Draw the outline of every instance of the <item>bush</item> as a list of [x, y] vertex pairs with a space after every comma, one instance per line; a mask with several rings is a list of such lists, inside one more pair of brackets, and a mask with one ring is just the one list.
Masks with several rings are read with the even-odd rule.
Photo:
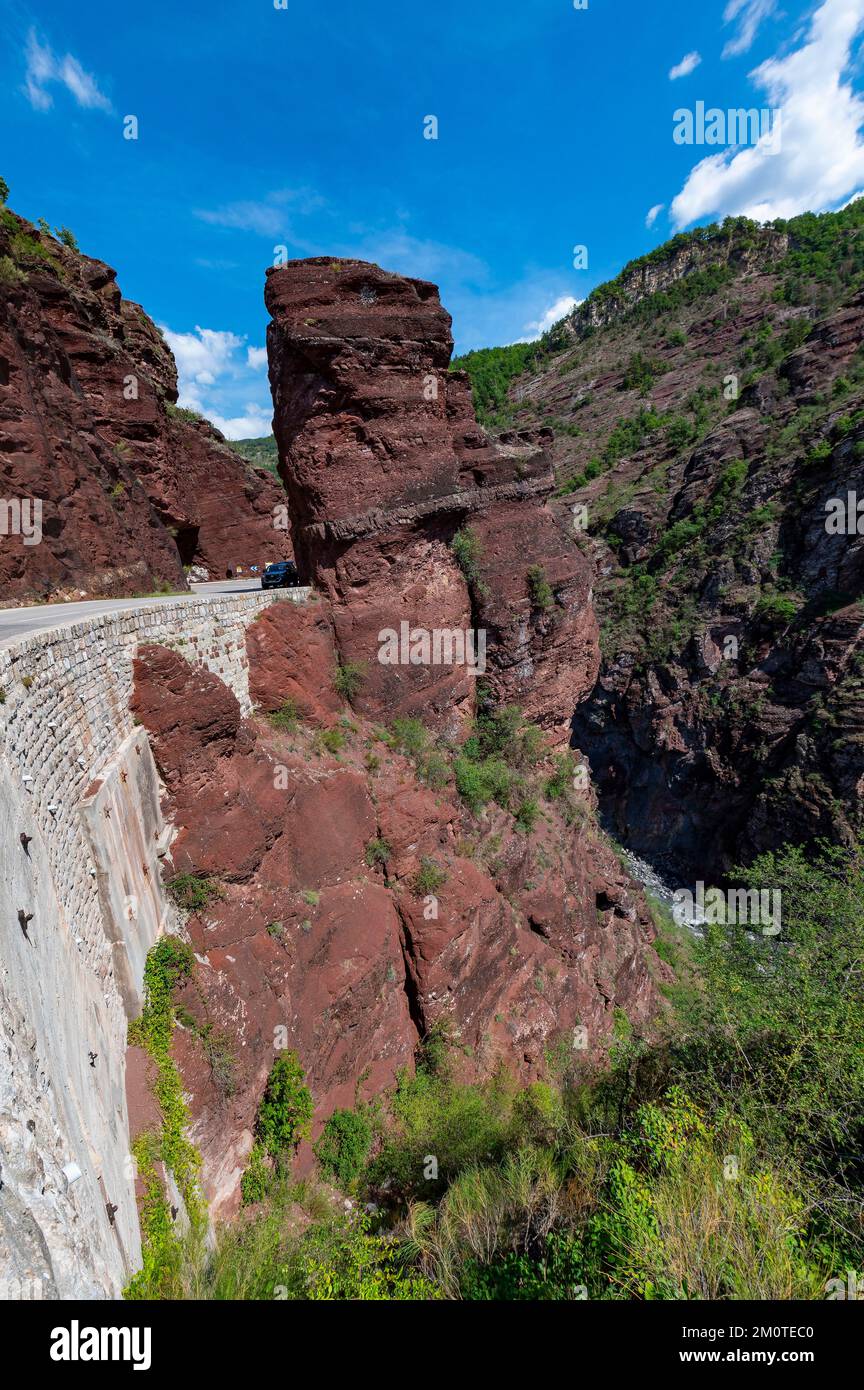
[[13, 288], [26, 283], [28, 278], [25, 273], [18, 268], [8, 255], [0, 256], [0, 287]]
[[287, 1051], [275, 1062], [270, 1072], [264, 1094], [259, 1105], [256, 1124], [256, 1135], [263, 1148], [278, 1165], [282, 1165], [303, 1138], [308, 1137], [309, 1127], [313, 1112], [312, 1096], [304, 1081], [304, 1074], [295, 1051]]
[[300, 717], [298, 708], [295, 701], [289, 699], [277, 710], [268, 713], [267, 718], [272, 727], [280, 731], [293, 732], [297, 729]]
[[348, 1216], [327, 1226], [314, 1227], [303, 1241], [301, 1252], [305, 1298], [316, 1301], [422, 1301], [440, 1298], [441, 1294], [433, 1283], [414, 1270], [397, 1245], [385, 1236], [371, 1233], [371, 1217], [363, 1213]]
[[768, 593], [762, 595], [756, 605], [755, 615], [772, 625], [787, 625], [796, 617], [798, 610], [796, 603], [788, 596], [776, 593]]
[[514, 774], [504, 761], [499, 758], [489, 758], [479, 762], [464, 754], [456, 757], [454, 767], [456, 790], [472, 811], [477, 814], [491, 801], [495, 801], [505, 809], [509, 807], [514, 780]]
[[364, 663], [352, 662], [347, 662], [340, 659], [335, 670], [333, 684], [337, 694], [350, 703], [355, 698], [361, 687], [364, 679], [366, 668]]
[[263, 1201], [268, 1195], [271, 1185], [271, 1172], [266, 1161], [266, 1151], [260, 1143], [255, 1143], [250, 1153], [248, 1164], [241, 1177], [241, 1195], [243, 1206]]
[[392, 728], [393, 747], [398, 751], [415, 760], [420, 758], [427, 748], [430, 740], [430, 736], [421, 721], [416, 718], [400, 718], [393, 721]]
[[437, 893], [446, 881], [448, 876], [446, 872], [438, 866], [432, 858], [425, 856], [421, 858], [420, 867], [413, 880], [412, 886], [416, 896], [424, 896]]
[[0, 176], [0, 205], [5, 205], [8, 199], [9, 193], [9, 184]]
[[539, 811], [537, 800], [529, 797], [521, 801], [515, 813], [515, 818], [518, 828], [529, 834], [534, 828]]
[[664, 364], [646, 357], [642, 353], [637, 351], [630, 356], [623, 377], [623, 388], [628, 389], [638, 389], [644, 396], [649, 392], [654, 383], [656, 376], [664, 370]]
[[314, 738], [313, 745], [317, 752], [325, 751], [335, 756], [342, 750], [346, 742], [345, 732], [338, 728], [331, 728], [317, 731]]
[[392, 848], [388, 841], [380, 836], [367, 843], [365, 854], [366, 865], [371, 868], [379, 865], [383, 866], [392, 855]]
[[450, 544], [451, 551], [470, 588], [477, 592], [484, 592], [480, 568], [482, 556], [482, 546], [476, 533], [471, 527], [464, 527], [455, 534]]
[[314, 1152], [322, 1171], [344, 1189], [358, 1176], [366, 1160], [372, 1141], [372, 1127], [365, 1111], [342, 1109], [333, 1112], [325, 1124], [323, 1132], [314, 1147]]
[[544, 794], [547, 800], [554, 801], [566, 797], [572, 786], [575, 773], [575, 763], [572, 755], [568, 752], [556, 756], [554, 760], [554, 772], [546, 780], [544, 786]]
[[55, 257], [42, 244], [38, 239], [25, 232], [20, 231], [13, 234], [10, 240], [10, 250], [14, 261], [29, 260], [39, 261], [57, 271], [58, 263]]
[[203, 910], [213, 901], [223, 897], [222, 891], [209, 875], [202, 875], [188, 873], [175, 876], [167, 885], [168, 891], [176, 904], [184, 910], [193, 913]]
[[544, 611], [552, 607], [554, 600], [553, 591], [547, 580], [543, 566], [536, 564], [529, 567], [526, 577], [531, 601], [533, 607]]
[[169, 417], [187, 423], [193, 423], [205, 420], [204, 416], [199, 412], [193, 409], [179, 406], [169, 401], [166, 405], [166, 411]]
[[60, 228], [55, 228], [55, 234], [58, 241], [68, 248], [76, 252], [80, 253], [80, 248], [74, 235], [69, 228], [64, 226]]

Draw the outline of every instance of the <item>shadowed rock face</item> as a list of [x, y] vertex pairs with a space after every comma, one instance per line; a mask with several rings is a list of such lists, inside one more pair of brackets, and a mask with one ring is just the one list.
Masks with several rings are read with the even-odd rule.
[[[391, 274], [364, 262], [313, 258], [268, 271], [265, 300], [272, 318], [267, 341], [281, 471], [290, 500], [295, 549], [301, 569], [330, 598], [340, 658], [364, 665], [366, 678], [354, 705], [368, 715], [419, 713], [454, 733], [473, 708], [474, 676], [462, 665], [381, 665], [379, 634], [408, 623], [411, 630], [488, 630], [488, 683], [493, 698], [521, 704], [529, 716], [565, 738], [572, 705], [592, 686], [599, 660], [586, 565], [544, 503], [554, 484], [543, 431], [522, 432], [493, 444], [475, 420], [466, 376], [447, 371], [452, 349], [450, 321], [432, 284]], [[455, 534], [469, 526], [479, 546], [469, 588], [450, 547]], [[541, 566], [554, 596], [541, 613], [533, 606], [527, 570]]]
[[0, 286], [0, 499], [40, 499], [42, 506], [42, 542], [29, 545], [20, 533], [0, 536], [0, 600], [143, 593], [162, 585], [185, 589], [184, 565], [202, 565], [217, 579], [231, 568], [290, 556], [290, 544], [284, 530], [274, 529], [272, 511], [285, 497], [272, 476], [244, 464], [210, 425], [171, 413], [177, 394], [176, 366], [169, 349], [143, 309], [121, 297], [112, 268], [62, 246], [6, 209], [0, 217], [0, 256], [15, 262], [18, 274]]
[[[512, 384], [513, 420], [524, 406], [555, 422], [557, 474], [576, 488], [554, 511], [584, 504], [591, 522], [582, 541], [595, 575], [595, 605], [605, 634], [598, 685], [575, 709], [574, 739], [587, 755], [602, 809], [618, 839], [683, 883], [715, 880], [786, 842], [811, 845], [818, 837], [849, 844], [864, 827], [864, 539], [853, 527], [834, 532], [825, 525], [830, 499], [864, 498], [864, 295], [842, 261], [835, 277], [798, 294], [781, 259], [795, 236], [748, 228], [741, 235], [707, 234], [704, 245], [671, 247], [578, 308], [559, 328], [551, 351]], [[719, 259], [729, 274], [673, 307], [663, 292]], [[622, 421], [632, 425], [650, 406], [654, 419], [617, 454], [609, 449]], [[649, 382], [627, 375], [635, 360], [650, 363]], [[737, 380], [738, 397], [730, 400], [723, 389]], [[606, 457], [600, 473], [589, 464]]]
[[[593, 825], [590, 800], [570, 825], [551, 801], [532, 836], [521, 834], [510, 815], [494, 807], [479, 821], [466, 812], [452, 785], [433, 791], [420, 782], [410, 761], [374, 739], [374, 727], [356, 716], [338, 757], [326, 752], [315, 733], [333, 722], [332, 696], [322, 689], [320, 673], [335, 664], [327, 601], [305, 613], [292, 604], [277, 604], [247, 630], [250, 686], [263, 709], [278, 709], [289, 695], [305, 713], [293, 733], [275, 731], [263, 720], [243, 719], [236, 699], [218, 677], [161, 647], [142, 647], [136, 660], [133, 711], [147, 730], [166, 790], [165, 810], [178, 830], [171, 851], [175, 871], [213, 874], [222, 894], [187, 922], [199, 965], [181, 1001], [213, 1037], [230, 1040], [234, 1089], [227, 1095], [195, 1029], [176, 1030], [174, 1048], [191, 1101], [194, 1139], [203, 1152], [205, 1185], [214, 1218], [230, 1214], [238, 1202], [238, 1183], [251, 1147], [255, 1112], [274, 1058], [274, 1037], [298, 1052], [316, 1103], [314, 1137], [332, 1109], [382, 1092], [412, 1060], [417, 1043], [434, 1025], [446, 1023], [459, 1043], [465, 1076], [487, 1075], [499, 1059], [528, 1080], [543, 1074], [547, 1049], [559, 1049], [578, 1066], [603, 1064], [616, 1006], [642, 1022], [658, 1007], [653, 975], [667, 973], [650, 948], [655, 932], [644, 902]], [[425, 859], [441, 870], [434, 914], [415, 877]], [[368, 863], [366, 850], [372, 840], [387, 845], [386, 863]], [[573, 1052], [575, 1027], [586, 1027], [586, 1051]]]

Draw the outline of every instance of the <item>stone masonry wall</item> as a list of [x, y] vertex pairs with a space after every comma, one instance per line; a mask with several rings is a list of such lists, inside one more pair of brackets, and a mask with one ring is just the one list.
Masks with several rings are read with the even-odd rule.
[[[160, 867], [170, 836], [159, 811], [159, 785], [146, 734], [134, 726], [129, 710], [133, 661], [139, 642], [167, 645], [218, 674], [250, 711], [244, 629], [273, 600], [304, 600], [307, 590], [169, 600], [38, 632], [0, 648], [0, 1243], [0, 1298], [115, 1298], [141, 1259], [123, 1071], [127, 1023], [139, 1006], [145, 952], [170, 921], [172, 910], [162, 893]], [[111, 1224], [107, 1203], [118, 1208]]]

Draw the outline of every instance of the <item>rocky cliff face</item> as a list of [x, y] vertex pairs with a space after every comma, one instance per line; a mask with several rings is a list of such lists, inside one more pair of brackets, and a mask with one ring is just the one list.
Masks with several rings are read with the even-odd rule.
[[192, 1098], [193, 1136], [203, 1152], [205, 1186], [217, 1218], [237, 1207], [239, 1178], [250, 1153], [255, 1110], [279, 1047], [296, 1048], [316, 1101], [316, 1133], [332, 1109], [381, 1092], [412, 1059], [417, 1043], [436, 1025], [447, 1026], [467, 1075], [488, 1073], [499, 1059], [526, 1077], [541, 1076], [550, 1050], [567, 1066], [595, 1066], [604, 1056], [618, 1007], [643, 1022], [658, 1007], [654, 979], [666, 970], [650, 948], [655, 932], [645, 904], [594, 827], [590, 795], [548, 802], [533, 834], [526, 835], [503, 809], [472, 816], [446, 776], [430, 787], [421, 768], [376, 727], [351, 714], [333, 692], [336, 617], [325, 599], [303, 607], [275, 604], [247, 630], [250, 690], [261, 712], [282, 710], [290, 697], [300, 715], [292, 727], [273, 728], [266, 718], [243, 719], [236, 699], [218, 678], [162, 647], [142, 648], [136, 664], [135, 714], [148, 731], [168, 795], [165, 808], [179, 830], [172, 851], [174, 870], [212, 876], [221, 894], [187, 922], [200, 966], [182, 1001], [191, 1017], [174, 1038], [185, 1086]]
[[786, 232], [768, 226], [755, 229], [750, 236], [720, 236], [710, 229], [698, 229], [694, 233], [682, 234], [654, 252], [626, 266], [616, 280], [600, 287], [581, 304], [564, 320], [560, 328], [560, 338], [576, 340], [592, 330], [617, 323], [644, 301], [677, 287], [688, 277], [713, 268], [735, 276], [744, 275], [784, 256], [788, 250], [789, 238]]
[[[574, 714], [574, 740], [588, 753], [603, 807], [621, 840], [685, 880], [718, 878], [731, 866], [786, 841], [811, 845], [817, 836], [846, 840], [861, 831], [864, 782], [864, 538], [853, 524], [839, 532], [826, 528], [830, 499], [864, 498], [864, 302], [861, 295], [862, 211], [854, 206], [836, 217], [806, 218], [766, 231], [744, 224], [688, 249], [677, 242], [642, 269], [656, 278], [636, 295], [599, 294], [595, 332], [555, 333], [545, 361], [513, 385], [514, 423], [547, 426], [553, 430], [562, 516], [584, 506], [588, 525], [580, 541], [593, 569], [604, 656], [598, 684]], [[694, 279], [692, 255], [722, 269]]]
[[[0, 495], [4, 503], [4, 533], [0, 547], [0, 600], [19, 602], [85, 595], [124, 595], [162, 587], [185, 588], [184, 565], [203, 565], [216, 579], [237, 566], [290, 556], [287, 534], [272, 525], [272, 510], [285, 498], [272, 476], [243, 464], [210, 425], [176, 411], [176, 368], [170, 351], [141, 307], [122, 298], [111, 267], [70, 250], [4, 208], [0, 212]], [[28, 506], [36, 498], [42, 505], [42, 541], [32, 544], [5, 519], [9, 503]]]
[[280, 467], [290, 499], [295, 549], [302, 570], [331, 600], [340, 658], [365, 672], [355, 708], [371, 716], [422, 712], [438, 726], [456, 732], [473, 709], [475, 676], [462, 664], [379, 663], [380, 633], [399, 630], [403, 622], [426, 632], [484, 630], [488, 640], [487, 691], [493, 700], [520, 703], [528, 715], [564, 738], [571, 705], [591, 686], [596, 672], [597, 648], [587, 566], [545, 503], [554, 483], [543, 432], [516, 432], [494, 444], [476, 423], [464, 374], [447, 372], [452, 349], [450, 321], [432, 284], [393, 275], [366, 263], [315, 258], [268, 271], [265, 299], [273, 319], [267, 337]]

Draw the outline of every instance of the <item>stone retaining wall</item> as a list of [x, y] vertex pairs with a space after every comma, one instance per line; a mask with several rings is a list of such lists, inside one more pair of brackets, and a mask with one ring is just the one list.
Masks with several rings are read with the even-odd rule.
[[[167, 645], [214, 671], [236, 694], [245, 713], [250, 709], [244, 631], [257, 612], [275, 601], [304, 601], [308, 590], [170, 599], [34, 633], [0, 649], [0, 1216], [0, 1298], [115, 1297], [139, 1263], [140, 1245], [128, 1135], [124, 1069], [127, 1021], [140, 1005], [141, 973], [146, 952], [173, 913], [161, 889], [160, 862], [171, 834], [159, 812], [158, 781], [145, 732], [135, 728], [129, 712], [133, 659], [140, 643]], [[118, 1208], [109, 1222], [106, 1205]]]

